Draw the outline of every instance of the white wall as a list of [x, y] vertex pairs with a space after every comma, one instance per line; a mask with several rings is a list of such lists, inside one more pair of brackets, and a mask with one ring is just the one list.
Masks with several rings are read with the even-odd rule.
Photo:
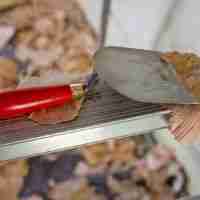
[[101, 29], [100, 31], [101, 25], [101, 17], [103, 5], [103, 0], [79, 0], [82, 6], [83, 6], [86, 13], [88, 19], [93, 26], [97, 32], [98, 33], [100, 33]]
[[162, 25], [166, 15], [168, 14], [168, 11], [172, 4], [173, 0], [155, 0], [151, 1], [145, 0], [113, 0], [110, 20], [108, 37], [105, 45], [110, 45], [130, 47], [149, 49], [153, 48], [154, 43]]
[[[110, 20], [108, 37], [106, 43], [107, 46], [111, 45], [120, 46], [139, 48], [150, 49], [154, 48], [162, 50], [174, 50], [193, 51], [200, 54], [200, 10], [200, 1], [196, 0], [155, 0], [151, 1], [145, 0], [113, 0], [111, 15]], [[162, 31], [163, 25], [167, 25], [164, 29], [164, 33], [161, 35], [158, 34]], [[169, 18], [172, 17], [172, 21], [167, 22], [168, 18], [169, 14]], [[177, 6], [173, 12], [173, 6], [177, 4]]]
[[175, 16], [164, 33], [158, 46], [159, 49], [164, 49], [169, 50], [176, 49], [184, 51], [193, 51], [196, 53], [200, 54], [200, 10], [199, 12], [200, 5], [200, 1], [196, 0], [179, 0], [179, 5], [175, 11]]

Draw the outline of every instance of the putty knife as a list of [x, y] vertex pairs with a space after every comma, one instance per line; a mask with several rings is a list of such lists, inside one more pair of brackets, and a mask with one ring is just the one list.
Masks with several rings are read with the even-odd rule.
[[120, 93], [134, 100], [141, 102], [153, 103], [168, 104], [199, 104], [198, 100], [194, 97], [192, 95], [177, 79], [175, 67], [160, 60], [161, 52], [152, 51], [146, 50], [132, 49], [120, 47], [106, 47], [99, 50], [95, 55], [96, 69], [101, 79], [105, 80], [109, 86], [116, 90]]

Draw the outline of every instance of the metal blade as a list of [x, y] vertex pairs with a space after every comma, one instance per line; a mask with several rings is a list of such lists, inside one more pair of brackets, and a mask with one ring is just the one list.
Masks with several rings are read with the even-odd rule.
[[134, 100], [142, 102], [156, 103], [169, 104], [197, 104], [198, 102], [182, 85], [176, 78], [176, 73], [174, 67], [161, 61], [159, 52], [150, 51], [117, 47], [107, 47], [99, 50], [95, 55], [96, 69], [101, 79], [105, 80], [109, 86], [116, 90], [120, 93]]

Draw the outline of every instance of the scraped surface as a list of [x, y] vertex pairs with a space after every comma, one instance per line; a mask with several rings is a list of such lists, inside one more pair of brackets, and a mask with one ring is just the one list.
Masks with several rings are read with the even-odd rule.
[[69, 104], [65, 104], [65, 105], [54, 108], [51, 108], [34, 112], [28, 117], [34, 121], [38, 122], [41, 124], [55, 124], [60, 123], [66, 121], [71, 121], [77, 117], [79, 113], [81, 106], [82, 103], [79, 101], [74, 101], [73, 103]]
[[[197, 140], [200, 140], [200, 105], [188, 105], [186, 106], [171, 106], [170, 108], [172, 112], [169, 120], [171, 132], [175, 135], [175, 137], [179, 142], [184, 143], [192, 143]], [[200, 95], [200, 68], [200, 59], [197, 55], [189, 53], [170, 52], [170, 53], [163, 54], [162, 59], [168, 63], [170, 63], [174, 65], [176, 69], [178, 77], [187, 88], [191, 91], [193, 95], [199, 99]]]

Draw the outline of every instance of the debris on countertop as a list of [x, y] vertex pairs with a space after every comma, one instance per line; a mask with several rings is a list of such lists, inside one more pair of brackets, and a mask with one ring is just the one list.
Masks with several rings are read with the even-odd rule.
[[[174, 200], [188, 194], [188, 178], [185, 169], [177, 159], [173, 151], [164, 146], [160, 145], [150, 146], [144, 151], [142, 156], [137, 153], [138, 148], [145, 144], [138, 144], [134, 139], [124, 140], [113, 140], [99, 144], [86, 146], [77, 151], [68, 152], [58, 155], [57, 159], [54, 154], [54, 159], [43, 156], [30, 159], [29, 164], [29, 174], [25, 179], [25, 183], [20, 195], [20, 199], [25, 200], [44, 200], [48, 199], [55, 200], [64, 200], [68, 199], [75, 200], [84, 200], [93, 199], [106, 200], [110, 199], [115, 200], [160, 200], [164, 198]], [[119, 155], [123, 152], [124, 157]]]

